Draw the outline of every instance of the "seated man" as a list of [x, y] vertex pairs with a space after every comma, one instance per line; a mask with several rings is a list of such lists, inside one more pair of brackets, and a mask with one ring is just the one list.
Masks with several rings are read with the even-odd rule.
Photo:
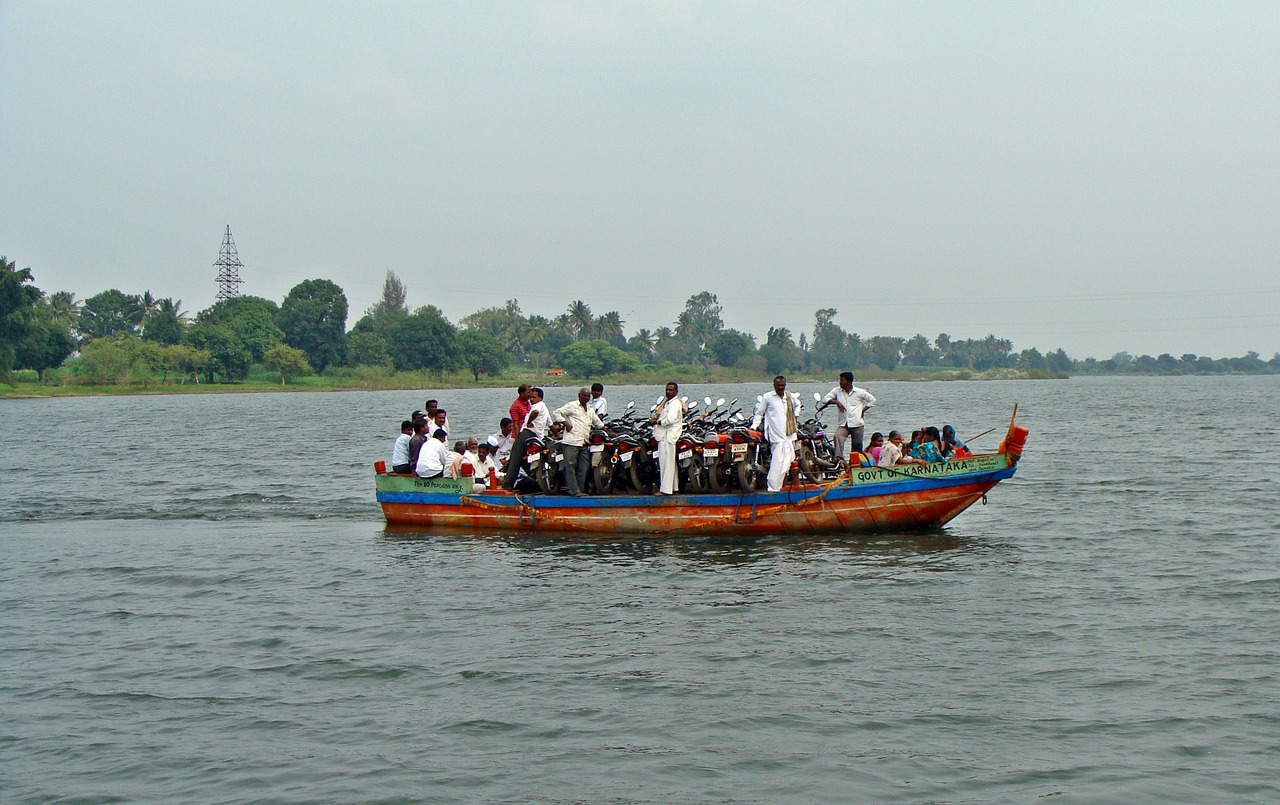
[[414, 429], [412, 420], [404, 420], [401, 426], [401, 432], [394, 442], [391, 464], [393, 474], [408, 474], [412, 472], [412, 466], [409, 459], [409, 446]]
[[446, 443], [447, 433], [441, 428], [435, 432], [434, 436], [426, 440], [423, 444], [416, 464], [415, 473], [422, 478], [442, 478], [451, 459], [450, 452]]
[[500, 480], [502, 476], [498, 472], [495, 464], [490, 454], [490, 448], [487, 442], [478, 442], [474, 437], [468, 441], [467, 450], [463, 453], [465, 460], [469, 461], [474, 469], [475, 491], [483, 491], [487, 487], [491, 470], [495, 477]]
[[462, 465], [469, 462], [465, 459], [466, 443], [460, 440], [454, 443], [453, 449], [449, 454], [449, 460], [446, 466], [446, 476], [452, 479], [456, 479], [462, 476]]
[[512, 419], [508, 417], [503, 417], [500, 422], [500, 431], [488, 437], [487, 443], [490, 447], [490, 453], [497, 467], [501, 471], [505, 470], [515, 439], [515, 433]]

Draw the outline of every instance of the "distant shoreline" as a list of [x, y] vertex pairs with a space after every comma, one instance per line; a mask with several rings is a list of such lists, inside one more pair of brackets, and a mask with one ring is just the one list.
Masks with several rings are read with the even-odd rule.
[[[281, 385], [278, 381], [251, 380], [238, 383], [186, 384], [169, 383], [113, 386], [47, 385], [22, 381], [16, 386], [0, 385], [0, 398], [7, 399], [107, 396], [137, 396], [236, 393], [290, 393], [305, 392], [455, 390], [475, 388], [513, 388], [523, 383], [553, 387], [577, 387], [598, 380], [606, 385], [660, 385], [673, 378], [681, 384], [767, 384], [770, 378], [739, 376], [720, 371], [700, 372], [681, 367], [678, 372], [638, 372], [630, 375], [583, 379], [527, 374], [486, 377], [476, 382], [468, 375], [449, 373], [442, 377], [406, 373], [372, 378], [310, 376]], [[996, 369], [985, 372], [950, 369], [924, 372], [859, 372], [858, 384], [888, 381], [927, 382], [1068, 379], [1068, 375]], [[837, 372], [818, 376], [793, 374], [788, 377], [795, 383], [835, 383]]]

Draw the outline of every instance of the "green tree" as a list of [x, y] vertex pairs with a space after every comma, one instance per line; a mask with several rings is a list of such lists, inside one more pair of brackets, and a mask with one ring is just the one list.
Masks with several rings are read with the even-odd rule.
[[0, 256], [0, 377], [8, 381], [15, 357], [18, 345], [28, 334], [35, 306], [42, 296], [41, 291], [32, 284], [33, 278], [30, 268], [17, 269], [15, 262]]
[[209, 382], [214, 382], [215, 374], [221, 377], [223, 383], [243, 380], [247, 375], [253, 359], [251, 353], [231, 327], [226, 324], [208, 324], [196, 323], [187, 332], [187, 345], [208, 352], [211, 360], [203, 367]]
[[190, 375], [198, 386], [199, 374], [207, 369], [212, 362], [212, 355], [207, 350], [197, 349], [181, 344], [164, 347], [163, 358], [166, 369], [177, 373], [180, 378], [180, 384], [185, 384], [186, 377]]
[[45, 371], [59, 366], [75, 351], [76, 343], [69, 326], [59, 320], [57, 313], [47, 299], [42, 299], [34, 306], [27, 333], [18, 343], [16, 351], [16, 367], [35, 370], [41, 383], [45, 381]]
[[276, 323], [284, 334], [284, 342], [303, 351], [316, 371], [322, 371], [330, 365], [341, 365], [346, 357], [345, 324], [348, 311], [348, 302], [341, 288], [330, 280], [314, 279], [304, 281], [290, 290], [281, 305]]
[[875, 336], [865, 340], [865, 344], [868, 360], [877, 367], [883, 370], [890, 371], [897, 367], [900, 361], [904, 340], [900, 338], [885, 336]]
[[371, 331], [357, 332], [353, 331], [347, 334], [347, 351], [349, 364], [353, 366], [391, 366], [392, 364], [386, 340], [379, 334]]
[[845, 368], [852, 365], [847, 354], [847, 333], [833, 321], [838, 311], [834, 308], [826, 308], [815, 311], [815, 322], [809, 358], [814, 367], [821, 370]]
[[81, 348], [78, 358], [69, 365], [73, 376], [80, 382], [91, 385], [114, 385], [127, 383], [131, 365], [131, 357], [121, 345], [119, 339], [109, 337], [91, 340]]
[[58, 291], [49, 296], [50, 305], [53, 311], [54, 320], [58, 323], [63, 325], [74, 334], [76, 330], [81, 309], [81, 303], [77, 302], [74, 293], [65, 291]]
[[805, 362], [805, 356], [793, 341], [789, 328], [772, 328], [768, 330], [766, 343], [759, 348], [759, 354], [765, 359], [768, 372], [772, 374], [783, 374], [803, 367]]
[[704, 291], [690, 297], [686, 302], [685, 310], [680, 313], [677, 319], [676, 335], [687, 341], [698, 350], [702, 349], [723, 329], [722, 308], [714, 294]]
[[1060, 346], [1057, 350], [1046, 356], [1046, 359], [1049, 370], [1058, 373], [1065, 373], [1073, 370], [1073, 361]]
[[497, 375], [508, 367], [511, 356], [498, 338], [490, 334], [472, 330], [467, 330], [460, 333], [457, 338], [457, 351], [463, 364], [471, 371], [476, 382], [480, 379], [481, 374]]
[[144, 313], [140, 295], [128, 295], [117, 289], [109, 289], [85, 300], [79, 316], [78, 329], [84, 339], [105, 338], [121, 335], [136, 335], [140, 330]]
[[400, 371], [429, 370], [440, 372], [453, 368], [456, 362], [457, 348], [457, 331], [437, 307], [429, 305], [419, 309], [399, 322], [393, 330], [388, 343], [389, 351], [396, 369]]
[[380, 300], [366, 311], [366, 315], [375, 320], [381, 319], [389, 316], [396, 317], [408, 315], [409, 311], [406, 304], [407, 291], [403, 283], [393, 271], [387, 270]]
[[576, 300], [569, 305], [567, 313], [569, 320], [569, 327], [575, 338], [582, 339], [590, 336], [595, 320], [589, 305], [581, 300]]
[[594, 325], [595, 337], [605, 340], [617, 347], [623, 347], [626, 343], [623, 330], [623, 321], [618, 311], [610, 311], [597, 317]]
[[724, 367], [733, 367], [746, 355], [756, 352], [755, 338], [749, 334], [733, 329], [723, 330], [714, 337], [708, 345], [716, 363]]
[[164, 345], [179, 344], [189, 322], [186, 312], [181, 310], [181, 300], [176, 301], [171, 298], [156, 299], [143, 321], [142, 338]]
[[928, 338], [921, 334], [917, 334], [905, 342], [903, 349], [903, 363], [913, 366], [930, 366], [935, 365], [937, 356]]
[[634, 371], [639, 366], [635, 356], [623, 351], [601, 339], [589, 339], [571, 344], [560, 350], [557, 357], [561, 367], [572, 376], [583, 378], [595, 377], [622, 372]]
[[628, 341], [628, 349], [635, 354], [639, 355], [646, 359], [651, 358], [654, 353], [654, 349], [656, 342], [656, 338], [652, 332], [646, 328], [640, 328]]
[[275, 322], [280, 308], [271, 300], [254, 296], [241, 296], [219, 301], [212, 306], [200, 312], [196, 318], [196, 325], [226, 326], [249, 353], [251, 362], [261, 362], [267, 350], [284, 340], [284, 334]]
[[263, 363], [267, 368], [280, 373], [282, 386], [286, 384], [287, 380], [311, 373], [312, 369], [303, 352], [280, 342], [267, 350], [263, 357]]

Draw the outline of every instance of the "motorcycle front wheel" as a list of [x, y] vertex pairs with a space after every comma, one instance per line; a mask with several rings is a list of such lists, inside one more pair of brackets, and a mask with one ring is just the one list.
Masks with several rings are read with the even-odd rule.
[[757, 473], [753, 463], [748, 456], [748, 459], [738, 462], [736, 468], [736, 475], [739, 487], [742, 492], [747, 493], [754, 492], [757, 479]]
[[629, 473], [632, 486], [635, 491], [640, 494], [650, 494], [653, 490], [653, 486], [646, 477], [646, 473], [641, 468], [642, 463], [638, 456], [630, 462]]
[[816, 462], [813, 448], [808, 443], [801, 446], [798, 457], [798, 465], [803, 476], [808, 483], [815, 484], [819, 484], [822, 480], [821, 471]]
[[592, 474], [596, 494], [609, 494], [613, 491], [612, 487], [615, 469], [611, 461], [601, 461], [601, 463], [594, 467]]
[[539, 464], [535, 472], [535, 476], [540, 489], [544, 493], [552, 493], [558, 490], [559, 484], [559, 472], [553, 467], [554, 462], [548, 458], [544, 458]]

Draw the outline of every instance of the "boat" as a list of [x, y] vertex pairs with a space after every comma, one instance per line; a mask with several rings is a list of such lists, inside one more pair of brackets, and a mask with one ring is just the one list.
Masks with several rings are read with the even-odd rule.
[[766, 491], [658, 496], [628, 494], [581, 497], [553, 494], [519, 494], [496, 487], [477, 492], [474, 478], [424, 478], [385, 472], [384, 462], [375, 462], [376, 496], [388, 524], [477, 531], [529, 531], [645, 534], [650, 535], [768, 534], [775, 533], [852, 534], [935, 528], [943, 525], [980, 500], [1001, 481], [1014, 476], [1028, 431], [1016, 423], [1016, 407], [1007, 434], [996, 452], [929, 464], [888, 467], [852, 467], [827, 484], [795, 483], [775, 493]]

